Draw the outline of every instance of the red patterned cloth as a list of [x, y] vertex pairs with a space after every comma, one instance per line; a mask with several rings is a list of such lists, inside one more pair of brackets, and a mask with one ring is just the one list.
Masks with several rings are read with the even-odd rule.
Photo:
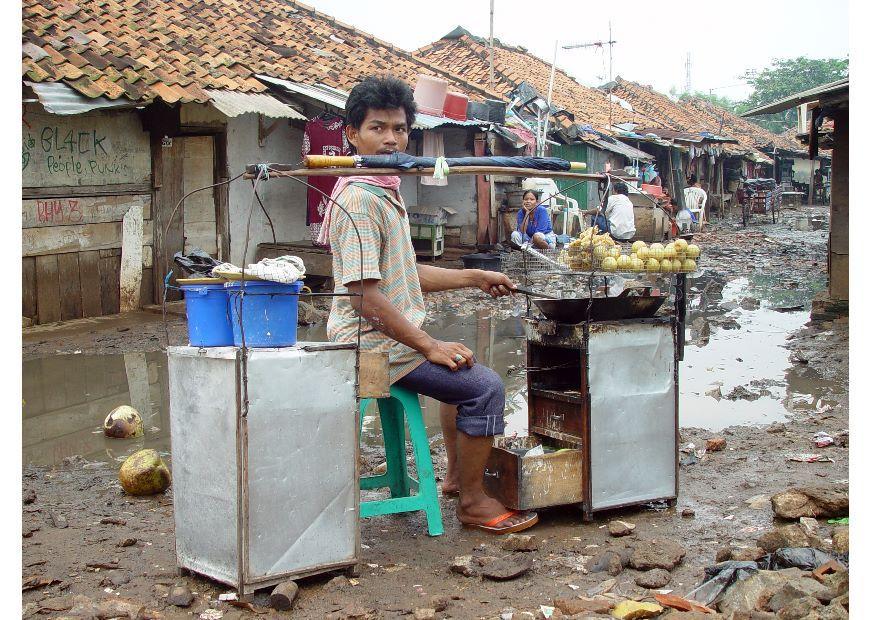
[[[306, 123], [302, 148], [302, 156], [315, 154], [336, 156], [350, 154], [350, 149], [345, 135], [343, 131], [343, 118], [337, 115], [329, 113], [325, 113], [310, 120]], [[312, 241], [317, 242], [327, 206], [329, 201], [321, 192], [330, 196], [338, 177], [307, 177], [307, 181], [312, 187], [307, 188], [307, 223], [310, 228]]]

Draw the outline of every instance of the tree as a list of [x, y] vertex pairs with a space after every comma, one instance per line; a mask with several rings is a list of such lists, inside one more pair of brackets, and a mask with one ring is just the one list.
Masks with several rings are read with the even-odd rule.
[[[803, 57], [788, 59], [773, 59], [771, 65], [761, 70], [748, 70], [741, 78], [754, 89], [746, 101], [740, 103], [736, 112], [741, 113], [748, 110], [830, 82], [836, 81], [848, 76], [849, 68], [848, 58], [814, 59]], [[750, 118], [755, 122], [775, 133], [781, 133], [797, 124], [797, 110], [793, 108], [780, 113]]]
[[696, 92], [692, 94], [686, 93], [680, 96], [681, 101], [693, 98], [704, 100], [716, 106], [729, 111], [735, 113], [740, 103], [732, 100], [727, 97], [716, 95], [712, 93]]

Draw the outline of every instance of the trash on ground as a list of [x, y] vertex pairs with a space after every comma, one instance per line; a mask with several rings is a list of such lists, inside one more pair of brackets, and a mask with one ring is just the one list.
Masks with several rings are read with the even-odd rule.
[[152, 449], [145, 449], [134, 453], [125, 460], [118, 473], [119, 480], [124, 490], [131, 495], [150, 495], [164, 492], [170, 486], [171, 476], [169, 469], [156, 451]]
[[140, 413], [132, 407], [127, 405], [122, 405], [112, 410], [105, 419], [103, 425], [103, 432], [108, 437], [124, 439], [138, 437], [142, 437], [144, 433], [143, 422]]
[[823, 431], [816, 433], [812, 440], [816, 447], [821, 448], [827, 447], [835, 444], [835, 441], [833, 437]]

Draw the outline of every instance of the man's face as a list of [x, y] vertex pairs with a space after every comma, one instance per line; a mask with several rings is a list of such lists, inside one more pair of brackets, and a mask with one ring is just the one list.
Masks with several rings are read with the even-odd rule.
[[376, 109], [369, 109], [363, 122], [359, 128], [347, 126], [346, 131], [349, 142], [355, 146], [359, 155], [391, 154], [397, 151], [405, 152], [408, 142], [410, 129], [407, 124], [405, 112], [402, 108], [380, 110]]

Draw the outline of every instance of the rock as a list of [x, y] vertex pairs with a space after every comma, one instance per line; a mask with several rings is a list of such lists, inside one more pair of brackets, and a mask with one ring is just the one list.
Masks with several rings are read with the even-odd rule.
[[819, 610], [820, 620], [845, 620], [849, 618], [849, 613], [845, 606], [837, 599], [836, 599], [823, 609]]
[[732, 559], [733, 551], [730, 546], [720, 547], [716, 553], [715, 558], [715, 563], [721, 563]]
[[724, 450], [726, 448], [727, 442], [725, 438], [721, 437], [714, 437], [706, 440], [706, 452], [716, 452]]
[[656, 568], [639, 575], [635, 579], [635, 583], [642, 588], [653, 589], [663, 588], [666, 585], [671, 581], [671, 574], [666, 570]]
[[164, 492], [171, 484], [171, 475], [169, 469], [156, 451], [152, 449], [145, 449], [134, 453], [125, 460], [120, 469], [118, 476], [123, 489], [131, 495], [150, 495]]
[[760, 547], [749, 547], [733, 551], [731, 559], [737, 561], [757, 561], [764, 557], [767, 553], [766, 550]]
[[293, 581], [289, 580], [278, 584], [272, 591], [270, 597], [270, 606], [274, 609], [284, 611], [290, 610], [299, 591], [298, 585]]
[[683, 508], [681, 512], [681, 516], [684, 518], [690, 518], [694, 517], [696, 513], [695, 512], [692, 508]]
[[117, 544], [118, 547], [129, 547], [134, 545], [138, 542], [136, 538], [127, 538], [120, 540]]
[[774, 593], [768, 601], [767, 608], [773, 612], [777, 612], [787, 606], [792, 602], [806, 596], [805, 592], [795, 587], [791, 583], [786, 583]]
[[568, 599], [560, 599], [553, 599], [553, 606], [565, 615], [572, 616], [579, 614], [606, 614], [610, 612], [614, 605], [613, 601], [606, 599], [580, 599], [576, 598]]
[[849, 506], [849, 496], [846, 488], [837, 485], [832, 487], [825, 486], [792, 488], [772, 496], [771, 500], [774, 513], [778, 517], [791, 520], [796, 520], [802, 517], [824, 518], [843, 517], [848, 516]]
[[113, 571], [102, 580], [100, 584], [102, 586], [107, 586], [117, 588], [131, 581], [131, 577], [130, 573]]
[[801, 517], [799, 520], [800, 525], [803, 529], [808, 535], [813, 537], [817, 537], [819, 525], [817, 520], [809, 517]]
[[22, 497], [22, 501], [24, 505], [28, 505], [34, 503], [37, 498], [36, 492], [32, 489], [26, 489], [23, 493]]
[[[735, 583], [727, 589], [719, 604], [720, 611], [724, 613], [754, 611], [769, 611], [772, 598], [780, 591], [788, 587], [799, 590], [804, 598], [811, 598], [816, 601], [818, 597], [827, 597], [826, 588], [810, 577], [810, 573], [801, 570], [797, 568], [790, 568], [776, 571], [761, 570], [744, 580]], [[785, 590], [783, 596], [786, 601], [793, 598], [792, 590]]]
[[51, 612], [57, 612], [70, 610], [73, 606], [73, 600], [71, 596], [62, 596], [45, 599], [40, 602], [38, 608], [38, 613], [43, 614], [47, 614]]
[[497, 556], [491, 556], [487, 555], [485, 556], [479, 556], [473, 559], [474, 562], [477, 566], [482, 567], [498, 559]]
[[712, 387], [705, 391], [705, 395], [719, 400], [723, 397], [720, 384]]
[[680, 564], [686, 553], [684, 548], [676, 542], [666, 539], [656, 539], [649, 541], [641, 541], [636, 543], [633, 548], [633, 552], [630, 559], [630, 566], [636, 570], [645, 571], [657, 568], [669, 570]]
[[760, 397], [760, 393], [755, 393], [743, 386], [737, 386], [724, 396], [724, 397], [729, 400], [735, 401], [741, 399], [752, 401], [759, 399]]
[[769, 425], [766, 429], [767, 433], [775, 434], [779, 434], [783, 433], [787, 431], [787, 425], [783, 423], [776, 422]]
[[472, 577], [475, 573], [475, 569], [473, 565], [473, 557], [470, 555], [465, 555], [463, 556], [456, 556], [450, 565], [449, 570], [454, 573], [460, 574], [466, 577]]
[[771, 506], [771, 501], [769, 495], [760, 494], [751, 497], [744, 501], [753, 509], [758, 510], [764, 509]]
[[144, 432], [142, 419], [138, 411], [132, 407], [127, 405], [122, 405], [112, 410], [105, 419], [103, 425], [104, 434], [108, 437], [125, 439], [143, 436]]
[[[816, 599], [812, 597], [801, 597], [790, 602], [776, 613], [779, 620], [798, 620], [807, 619], [811, 613], [819, 611], [822, 607], [821, 603]], [[819, 613], [815, 617], [819, 619]]]
[[839, 525], [834, 528], [832, 535], [832, 547], [834, 552], [840, 554], [845, 554], [849, 553], [849, 526]]
[[327, 592], [339, 592], [347, 589], [350, 584], [348, 578], [339, 574], [323, 585], [323, 590]]
[[750, 297], [744, 297], [740, 303], [740, 307], [745, 310], [751, 311], [760, 308], [761, 304], [760, 300]]
[[636, 525], [618, 520], [610, 522], [608, 527], [610, 535], [614, 537], [621, 537], [631, 535], [635, 529]]
[[53, 526], [60, 529], [68, 528], [68, 522], [65, 516], [62, 514], [51, 511], [49, 514], [49, 518]]
[[365, 608], [356, 603], [351, 603], [339, 611], [337, 611], [325, 614], [325, 620], [363, 620], [373, 617], [373, 611]]
[[178, 607], [189, 607], [193, 601], [194, 596], [187, 586], [175, 586], [170, 591], [167, 600], [168, 603]]
[[[732, 613], [728, 616], [721, 616], [729, 620], [776, 620], [777, 616], [771, 612], [753, 611], [744, 611], [742, 612], [738, 611]], [[722, 617], [718, 615], [716, 616], [710, 616], [711, 620], [721, 618]]]
[[845, 570], [843, 571], [839, 571], [824, 576], [822, 582], [825, 587], [828, 588], [832, 595], [832, 598], [836, 598], [846, 594], [849, 592], [849, 572]]
[[136, 602], [117, 598], [102, 601], [94, 606], [91, 612], [94, 616], [100, 620], [106, 620], [118, 618], [128, 618], [131, 620], [138, 620], [154, 614], [154, 611], [147, 614], [144, 606]]
[[620, 554], [612, 550], [607, 550], [594, 558], [587, 564], [587, 571], [591, 573], [595, 573], [607, 571], [610, 575], [614, 576], [618, 575], [623, 571], [624, 565]]
[[387, 471], [387, 463], [384, 461], [375, 466], [373, 470], [372, 470], [374, 475], [384, 475]]
[[538, 543], [536, 537], [533, 535], [527, 535], [509, 534], [501, 543], [501, 548], [510, 551], [534, 551], [538, 549]]
[[770, 553], [784, 547], [815, 547], [819, 548], [824, 545], [822, 541], [814, 537], [809, 536], [799, 524], [789, 524], [770, 531], [762, 535], [757, 541], [758, 546]]
[[509, 557], [501, 558], [488, 564], [483, 568], [482, 575], [487, 578], [498, 581], [504, 581], [514, 579], [521, 576], [531, 570], [533, 563], [532, 558], [526, 555], [516, 554]]
[[436, 610], [431, 608], [418, 608], [414, 610], [414, 620], [432, 620], [435, 618]]
[[433, 595], [430, 602], [432, 608], [437, 612], [443, 612], [449, 607], [450, 603], [450, 598], [446, 596], [442, 595]]
[[123, 519], [115, 517], [105, 517], [100, 520], [100, 524], [109, 525], [107, 524], [116, 525], [126, 525], [126, 521]]
[[659, 617], [659, 620], [718, 620], [724, 616], [695, 611], [687, 612], [672, 610], [667, 614]]
[[636, 620], [640, 619], [653, 618], [661, 614], [663, 610], [661, 606], [655, 603], [638, 602], [629, 600], [625, 600], [617, 604], [611, 613], [612, 616], [620, 620]]
[[298, 301], [298, 325], [304, 326], [317, 323], [325, 319], [327, 315], [324, 311], [318, 309], [310, 303]]

